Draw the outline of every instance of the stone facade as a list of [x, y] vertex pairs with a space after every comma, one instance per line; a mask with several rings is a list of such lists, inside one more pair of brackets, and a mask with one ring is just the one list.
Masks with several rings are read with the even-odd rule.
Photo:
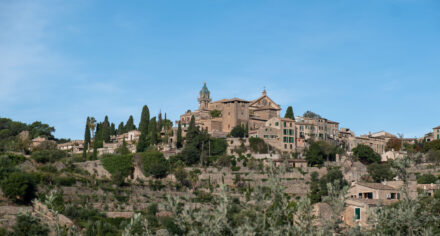
[[389, 205], [399, 200], [400, 196], [399, 190], [384, 183], [370, 183], [354, 182], [348, 192], [347, 195], [346, 207], [343, 213], [343, 219], [346, 224], [353, 227], [353, 226], [370, 227], [367, 220], [369, 212], [376, 210], [378, 206], [385, 205]]
[[385, 153], [386, 143], [387, 141], [385, 137], [377, 136], [375, 137], [370, 134], [371, 135], [362, 135], [358, 137], [355, 136], [354, 132], [349, 129], [345, 128], [341, 128], [341, 130], [339, 130], [339, 141], [342, 146], [348, 151], [352, 151], [352, 149], [357, 147], [360, 144], [366, 145], [371, 147], [374, 151], [381, 155]]
[[267, 143], [276, 149], [282, 152], [296, 152], [296, 131], [295, 120], [284, 118], [275, 117], [270, 119], [266, 122], [264, 126], [259, 128], [255, 136], [255, 137], [259, 137], [264, 139], [266, 143]]
[[212, 136], [224, 136], [232, 130], [236, 125], [248, 125], [250, 131], [256, 130], [265, 124], [266, 121], [274, 117], [279, 117], [281, 109], [280, 106], [267, 96], [266, 91], [263, 91], [262, 96], [257, 99], [252, 101], [247, 101], [239, 98], [225, 99], [212, 102], [211, 94], [205, 83], [199, 94], [198, 103], [199, 101], [199, 109], [194, 111], [189, 110], [184, 114], [180, 116], [180, 120], [175, 123], [181, 122], [183, 131], [183, 137], [186, 133], [186, 130], [189, 125], [192, 116], [194, 116], [196, 125], [197, 126], [208, 131]]
[[432, 137], [433, 140], [440, 140], [440, 126], [436, 126], [438, 127], [433, 128]]

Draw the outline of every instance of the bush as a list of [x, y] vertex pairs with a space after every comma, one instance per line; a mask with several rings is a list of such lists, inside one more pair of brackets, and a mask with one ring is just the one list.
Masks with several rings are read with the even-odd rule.
[[217, 158], [217, 163], [216, 161], [217, 166], [224, 167], [230, 167], [232, 163], [232, 159], [234, 159], [234, 157], [232, 156], [221, 156]]
[[367, 167], [367, 170], [369, 174], [373, 179], [374, 181], [379, 183], [385, 180], [392, 180], [395, 176], [395, 175], [391, 169], [391, 167], [388, 163], [384, 163], [380, 164], [378, 163], [373, 163]]
[[54, 162], [66, 157], [67, 157], [67, 153], [65, 151], [59, 150], [43, 150], [41, 151], [37, 151], [32, 153], [31, 157], [35, 160], [40, 163]]
[[211, 138], [210, 147], [210, 152], [211, 156], [215, 156], [222, 155], [226, 154], [226, 152], [228, 145], [226, 140], [225, 139], [215, 138]]
[[192, 165], [198, 163], [200, 160], [200, 152], [197, 148], [197, 147], [191, 144], [187, 144], [182, 151], [179, 156], [184, 163], [188, 165]]
[[370, 164], [376, 162], [376, 163], [381, 161], [381, 156], [377, 153], [370, 147], [366, 145], [362, 144], [358, 144], [358, 146], [352, 150], [355, 157], [359, 159], [358, 160], [364, 164]]
[[162, 153], [158, 151], [148, 151], [144, 153], [142, 153], [142, 158], [141, 158], [143, 166], [144, 174], [146, 175], [150, 175], [156, 178], [163, 178], [167, 176], [168, 175], [169, 165], [168, 161], [167, 161]]
[[36, 185], [32, 177], [26, 173], [20, 172], [13, 172], [5, 179], [1, 183], [1, 187], [4, 195], [14, 201], [18, 203], [29, 203], [35, 196], [36, 189]]
[[41, 236], [45, 236], [49, 234], [49, 229], [47, 225], [41, 223], [40, 219], [36, 218], [29, 214], [21, 214], [16, 217], [17, 222], [13, 228], [14, 230], [14, 235], [20, 236], [23, 235]]
[[76, 179], [74, 177], [70, 177], [60, 176], [61, 177], [56, 177], [54, 180], [54, 181], [56, 185], [65, 186], [72, 186], [76, 183]]
[[242, 125], [238, 125], [236, 126], [231, 130], [230, 135], [233, 137], [238, 138], [242, 138], [246, 137], [247, 133], [246, 135], [246, 130], [244, 126]]
[[264, 140], [260, 138], [250, 137], [249, 140], [251, 150], [256, 153], [260, 153], [263, 154], [268, 153], [268, 146], [264, 141]]
[[110, 174], [115, 175], [119, 172], [121, 176], [125, 178], [126, 177], [132, 173], [133, 165], [133, 159], [132, 155], [114, 155], [108, 154], [102, 156], [101, 161], [103, 165], [103, 166]]
[[426, 174], [419, 176], [417, 179], [417, 183], [420, 184], [428, 184], [435, 183], [437, 179], [434, 175], [430, 174]]

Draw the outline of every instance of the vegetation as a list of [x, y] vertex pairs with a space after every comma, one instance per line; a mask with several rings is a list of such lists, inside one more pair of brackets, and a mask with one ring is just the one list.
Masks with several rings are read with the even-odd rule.
[[303, 115], [303, 117], [310, 118], [321, 118], [321, 116], [313, 112], [308, 110], [309, 111], [306, 111]]
[[50, 163], [58, 161], [62, 159], [63, 158], [67, 157], [67, 153], [65, 151], [59, 150], [43, 150], [41, 151], [37, 151], [32, 153], [31, 157], [36, 161], [40, 163], [46, 163], [50, 162]]
[[309, 148], [305, 151], [306, 160], [310, 166], [322, 166], [324, 163], [324, 161], [335, 161], [336, 159], [336, 154], [340, 153], [341, 149], [337, 146], [329, 143], [325, 141], [315, 141], [317, 142], [312, 141]]
[[144, 173], [148, 176], [152, 176], [156, 178], [163, 178], [167, 176], [169, 171], [169, 165], [163, 154], [161, 152], [152, 150], [153, 151], [148, 151], [144, 153], [142, 153], [142, 161]]
[[420, 184], [429, 184], [434, 183], [438, 180], [437, 179], [433, 174], [425, 174], [423, 175], [422, 175], [418, 177], [417, 178], [417, 183]]
[[183, 143], [182, 130], [181, 122], [179, 121], [178, 125], [177, 134], [176, 147], [179, 148], [183, 147]]
[[353, 151], [353, 155], [361, 162], [365, 164], [377, 163], [381, 161], [381, 158], [379, 154], [375, 152], [372, 148], [366, 145], [362, 144], [358, 144], [358, 146], [351, 151]]
[[125, 155], [115, 154], [114, 155], [110, 154], [106, 154], [101, 157], [101, 161], [103, 165], [104, 168], [114, 177], [114, 181], [115, 181], [120, 184], [124, 183], [123, 182], [123, 179], [131, 174], [133, 170], [133, 156], [130, 154]]
[[9, 174], [1, 183], [1, 187], [4, 195], [17, 203], [21, 203], [25, 204], [29, 203], [35, 196], [37, 188], [34, 179], [28, 174], [16, 171]]
[[235, 126], [231, 131], [230, 134], [232, 137], [239, 138], [244, 138], [248, 136], [248, 134], [245, 126], [243, 125], [239, 125]]
[[292, 106], [289, 106], [286, 111], [284, 118], [288, 118], [294, 120], [295, 120], [294, 114]]
[[[42, 137], [50, 139], [54, 139], [53, 133], [55, 130], [55, 128], [41, 122], [37, 121], [29, 125], [6, 118], [0, 118], [0, 152], [13, 151], [25, 152], [29, 152], [29, 148], [30, 140], [38, 137]], [[28, 131], [29, 136], [24, 136], [20, 137], [19, 134], [24, 131]]]
[[386, 151], [394, 150], [395, 151], [400, 151], [400, 150], [402, 146], [402, 140], [397, 138], [391, 138], [391, 140], [390, 138], [386, 144]]
[[393, 172], [389, 163], [383, 163], [381, 164], [377, 163], [373, 163], [367, 167], [368, 172], [371, 177], [372, 177], [374, 181], [379, 183], [380, 182], [387, 180], [392, 180], [395, 176], [395, 174]]
[[42, 223], [41, 220], [29, 214], [19, 214], [17, 217], [17, 222], [14, 226], [13, 228], [14, 232], [13, 235], [20, 236], [25, 236], [29, 235], [36, 236], [45, 236], [49, 234], [49, 227], [45, 224]]
[[141, 152], [145, 151], [148, 146], [147, 140], [148, 132], [150, 117], [149, 109], [145, 104], [142, 110], [141, 117], [141, 119], [139, 125], [139, 130], [141, 133], [137, 146], [137, 152]]
[[268, 144], [265, 143], [263, 139], [254, 137], [250, 137], [249, 139], [250, 147], [251, 150], [256, 153], [260, 153], [262, 154], [267, 153], [269, 152], [269, 148]]
[[220, 117], [222, 113], [220, 110], [214, 110], [210, 111], [210, 113], [211, 117], [216, 118], [216, 117]]

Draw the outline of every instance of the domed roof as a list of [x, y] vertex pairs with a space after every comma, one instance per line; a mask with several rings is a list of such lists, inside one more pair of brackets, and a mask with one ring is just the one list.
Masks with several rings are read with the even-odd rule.
[[206, 82], [204, 82], [204, 85], [200, 91], [200, 98], [210, 98], [210, 92], [207, 87], [206, 84]]

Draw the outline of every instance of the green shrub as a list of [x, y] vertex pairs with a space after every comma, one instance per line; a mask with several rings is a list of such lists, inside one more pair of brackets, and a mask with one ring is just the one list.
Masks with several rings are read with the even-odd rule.
[[382, 164], [376, 163], [371, 163], [373, 164], [369, 165], [367, 169], [369, 174], [373, 179], [376, 182], [381, 182], [385, 180], [391, 180], [393, 179], [395, 175], [391, 169], [390, 165], [387, 163], [380, 163]]
[[425, 174], [423, 175], [422, 175], [418, 177], [417, 178], [417, 183], [420, 184], [428, 184], [435, 183], [437, 179], [434, 175], [430, 174]]
[[56, 177], [54, 180], [54, 181], [56, 185], [65, 186], [72, 186], [76, 183], [76, 179], [74, 177], [68, 176], [59, 176], [61, 177]]
[[163, 178], [167, 176], [168, 174], [169, 168], [169, 164], [162, 153], [158, 151], [148, 151], [144, 153], [143, 152], [141, 158], [143, 166], [144, 174], [150, 176], [152, 176], [156, 178]]
[[256, 153], [260, 153], [263, 154], [268, 153], [268, 147], [264, 140], [260, 138], [250, 137], [249, 140], [251, 150]]
[[5, 178], [1, 183], [1, 187], [4, 195], [14, 201], [18, 203], [29, 203], [35, 196], [36, 189], [37, 187], [33, 178], [28, 174], [21, 172], [16, 171], [12, 173]]
[[358, 144], [358, 146], [352, 150], [355, 157], [358, 158], [359, 161], [365, 164], [370, 164], [376, 162], [380, 162], [381, 160], [381, 158], [379, 154], [375, 152], [374, 151], [372, 148], [366, 145], [362, 144]]
[[45, 236], [49, 234], [49, 227], [45, 224], [44, 224], [37, 218], [36, 218], [29, 214], [21, 214], [16, 217], [17, 222], [13, 228], [14, 230], [14, 235], [21, 236], [21, 235], [26, 236], [24, 235], [41, 236]]
[[54, 162], [66, 157], [67, 157], [67, 152], [60, 150], [40, 150], [42, 151], [37, 151], [32, 153], [31, 156], [33, 159], [40, 163]]
[[101, 161], [103, 165], [103, 166], [110, 174], [114, 175], [119, 172], [124, 178], [131, 174], [132, 173], [133, 165], [133, 158], [131, 154], [127, 155], [117, 155], [107, 154], [102, 156]]

